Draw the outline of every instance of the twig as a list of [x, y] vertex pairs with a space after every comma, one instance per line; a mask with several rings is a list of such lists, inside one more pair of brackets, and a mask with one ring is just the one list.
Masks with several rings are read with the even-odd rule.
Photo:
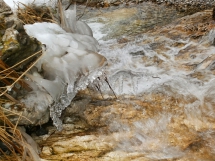
[[157, 78], [162, 79], [160, 77], [156, 76], [152, 76], [152, 78]]
[[105, 79], [105, 80], [109, 87], [112, 91], [116, 99], [117, 99], [117, 97], [114, 91], [110, 85], [108, 80], [106, 76]]
[[12, 66], [2, 71], [0, 71], [0, 74], [5, 72], [11, 69], [12, 69], [17, 66], [29, 59], [42, 52], [42, 50], [41, 50], [37, 52], [27, 58]]
[[65, 10], [69, 10], [67, 9], [72, 5], [72, 1], [70, 1], [69, 5], [65, 8]]
[[102, 98], [103, 100], [104, 98], [101, 91], [99, 84], [96, 85], [95, 83], [95, 85], [100, 94], [101, 94]]
[[88, 6], [89, 0], [87, 0], [86, 5], [83, 12], [79, 17], [78, 20], [82, 17], [83, 17], [83, 16], [85, 13], [85, 11]]
[[[13, 114], [14, 115], [19, 115], [19, 116], [21, 115], [17, 113], [6, 109], [4, 108], [3, 110]], [[20, 116], [30, 122], [32, 125], [33, 123], [33, 122], [24, 116]], [[0, 108], [2, 108], [1, 106]], [[6, 114], [6, 116], [7, 116], [7, 115]]]
[[16, 130], [18, 130], [17, 127], [19, 122], [22, 115], [22, 111], [20, 115], [19, 113], [19, 117], [13, 130], [13, 135], [14, 135]]
[[8, 94], [6, 93], [3, 95], [5, 96], [10, 100], [16, 103], [18, 103], [20, 102]]

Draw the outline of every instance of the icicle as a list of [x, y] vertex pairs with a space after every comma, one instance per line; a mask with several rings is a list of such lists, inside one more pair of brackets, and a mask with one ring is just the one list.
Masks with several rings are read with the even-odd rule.
[[[77, 33], [83, 35], [93, 36], [93, 33], [91, 29], [85, 22], [79, 21], [76, 20], [76, 4], [75, 4], [73, 9], [68, 9], [66, 10], [62, 8], [60, 9], [62, 13], [61, 12], [62, 16], [61, 15], [62, 19], [62, 28], [68, 32], [73, 33]], [[59, 6], [62, 7], [62, 5]]]

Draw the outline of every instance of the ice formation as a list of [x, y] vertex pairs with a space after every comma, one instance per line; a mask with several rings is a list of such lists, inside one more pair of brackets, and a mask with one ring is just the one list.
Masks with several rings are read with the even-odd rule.
[[[53, 123], [60, 131], [62, 127], [62, 123], [60, 119], [61, 113], [71, 102], [71, 101], [75, 96], [78, 90], [83, 89], [97, 77], [102, 74], [102, 68], [106, 63], [106, 58], [99, 54], [98, 53], [98, 42], [93, 36], [92, 31], [86, 23], [80, 21], [76, 21], [76, 8], [74, 7], [73, 9], [63, 10], [64, 23], [61, 28], [59, 25], [52, 23], [42, 23], [28, 24], [24, 26], [26, 33], [30, 36], [35, 38], [43, 44], [44, 44], [43, 55], [36, 65], [31, 70], [26, 76], [28, 77], [27, 83], [32, 87], [33, 91], [27, 95], [24, 99], [20, 100], [28, 107], [35, 108], [35, 112], [43, 114], [49, 106], [50, 108], [50, 115], [53, 120]], [[37, 4], [38, 5], [42, 4], [43, 0], [39, 0]], [[24, 3], [30, 3], [30, 0], [22, 1]], [[12, 2], [8, 1], [7, 3], [12, 7]], [[42, 96], [44, 99], [40, 100]]]

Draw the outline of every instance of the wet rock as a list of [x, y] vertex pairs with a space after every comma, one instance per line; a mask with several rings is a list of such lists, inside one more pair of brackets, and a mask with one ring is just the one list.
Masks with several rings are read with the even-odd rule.
[[172, 5], [176, 7], [179, 11], [184, 12], [192, 13], [202, 10], [206, 9], [211, 8], [215, 5], [215, 2], [212, 0], [213, 1], [207, 0], [203, 1], [195, 0], [174, 0], [176, 1], [168, 0], [164, 0], [166, 1], [161, 0], [157, 0], [156, 2], [161, 4], [162, 3], [166, 3], [168, 5]]
[[[70, 152], [83, 151], [83, 149], [90, 150], [90, 151], [95, 150], [99, 150], [103, 151], [106, 150], [110, 150], [111, 145], [108, 144], [104, 142], [105, 143], [101, 142], [99, 144], [96, 140], [100, 139], [94, 136], [90, 135], [86, 136], [77, 136], [72, 139], [69, 142], [68, 140], [64, 142], [62, 141], [61, 140], [58, 144], [57, 142], [53, 144], [53, 152], [58, 154], [61, 153]], [[81, 143], [83, 144], [80, 144]]]
[[155, 65], [160, 66], [164, 61], [163, 60], [156, 56], [150, 57], [145, 56], [141, 59], [144, 61], [145, 66], [151, 66]]
[[145, 52], [144, 54], [144, 51], [139, 51], [135, 52], [131, 52], [130, 54], [133, 56], [144, 56]]
[[127, 43], [128, 41], [129, 40], [125, 38], [121, 38], [116, 41], [121, 44], [122, 43]]
[[[71, 136], [72, 131], [78, 130], [79, 123], [76, 121], [76, 127], [72, 129], [65, 126], [63, 131], [53, 135], [39, 143], [42, 145], [46, 145], [42, 151], [43, 158], [50, 159], [70, 159], [74, 160], [79, 158], [91, 160], [95, 159], [103, 161], [104, 160], [129, 160], [133, 159], [140, 160], [151, 160], [155, 156], [162, 158], [172, 157], [170, 160], [187, 160], [191, 154], [196, 158], [205, 158], [202, 156], [212, 159], [213, 155], [207, 155], [211, 149], [205, 146], [205, 142], [199, 134], [200, 131], [205, 131], [211, 124], [196, 122], [195, 115], [189, 116], [193, 111], [183, 112], [187, 110], [186, 104], [187, 98], [182, 95], [178, 94], [178, 98], [170, 97], [172, 93], [167, 94], [169, 89], [166, 87], [166, 93], [164, 93], [155, 90], [151, 93], [145, 94], [143, 100], [136, 98], [131, 98], [127, 99], [123, 98], [117, 101], [113, 100], [108, 100], [112, 103], [109, 105], [102, 105], [98, 106], [90, 103], [84, 113], [87, 123], [92, 126], [91, 131], [82, 129], [82, 131], [75, 133]], [[188, 101], [195, 102], [195, 96]], [[194, 129], [198, 127], [198, 132]], [[65, 133], [68, 129], [70, 133]], [[208, 96], [207, 103], [210, 99]], [[202, 153], [203, 150], [205, 154]]]
[[[102, 29], [105, 33], [107, 33], [107, 36], [105, 36], [104, 40], [112, 39], [113, 38], [117, 38], [119, 42], [122, 40], [122, 35], [127, 36], [134, 36], [145, 32], [157, 26], [162, 26], [174, 20], [179, 17], [181, 17], [186, 14], [178, 12], [175, 8], [168, 7], [164, 5], [158, 5], [151, 2], [144, 2], [139, 4], [137, 5], [139, 6], [132, 5], [125, 7], [127, 6], [120, 6], [117, 10], [113, 8], [112, 7], [107, 9], [102, 13], [93, 12], [89, 10], [88, 14], [85, 15], [81, 18], [84, 19], [92, 17], [97, 16], [96, 19], [101, 19], [105, 22], [108, 22], [108, 25]], [[94, 14], [97, 13], [96, 15]]]

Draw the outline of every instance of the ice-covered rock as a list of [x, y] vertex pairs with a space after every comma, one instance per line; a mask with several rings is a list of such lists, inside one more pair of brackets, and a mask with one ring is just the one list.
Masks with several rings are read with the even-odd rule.
[[[52, 98], [55, 103], [50, 106], [50, 113], [54, 123], [59, 130], [61, 127], [61, 122], [59, 118], [61, 116], [61, 112], [68, 106], [78, 90], [83, 89], [98, 76], [102, 72], [98, 72], [102, 66], [104, 66], [106, 59], [102, 55], [98, 54], [98, 44], [97, 40], [93, 38], [91, 29], [88, 25], [80, 21], [76, 21], [76, 10], [68, 10], [64, 12], [65, 16], [66, 14], [64, 30], [59, 25], [52, 23], [36, 23], [32, 25], [25, 25], [24, 27], [27, 33], [38, 40], [46, 46], [43, 52], [43, 56], [37, 64], [35, 65], [38, 73], [42, 73], [41, 75], [35, 74], [37, 75], [28, 74], [28, 77], [37, 84], [41, 88], [37, 88], [40, 90], [44, 89]], [[41, 100], [35, 100], [39, 102]]]
[[[45, 22], [41, 23], [27, 24], [23, 26], [28, 35], [36, 39], [43, 44], [43, 55], [34, 66], [26, 75], [27, 79], [26, 81], [33, 90], [20, 100], [31, 112], [34, 111], [38, 114], [33, 117], [33, 123], [37, 122], [50, 110], [50, 116], [52, 117], [54, 125], [59, 129], [62, 127], [60, 118], [62, 110], [64, 110], [71, 102], [78, 90], [83, 89], [97, 77], [102, 74], [101, 69], [106, 63], [106, 58], [99, 54], [98, 53], [98, 47], [99, 45], [97, 41], [93, 36], [92, 31], [86, 23], [80, 21], [76, 21], [76, 8], [65, 10], [65, 5], [61, 9], [61, 18], [63, 22], [60, 27], [58, 24]], [[28, 5], [33, 3], [37, 6], [46, 5], [51, 6], [57, 3], [57, 1], [37, 0], [38, 1], [24, 0], [12, 1], [5, 2], [11, 7], [13, 11], [16, 11], [17, 5], [20, 2]]]

